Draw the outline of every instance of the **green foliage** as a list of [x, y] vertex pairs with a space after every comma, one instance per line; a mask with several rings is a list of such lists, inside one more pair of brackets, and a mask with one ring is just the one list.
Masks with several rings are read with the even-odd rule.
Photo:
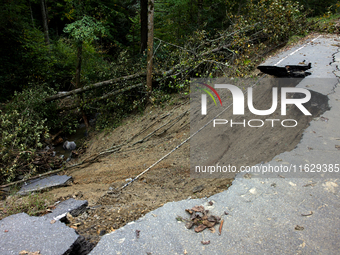
[[45, 75], [48, 71], [48, 49], [44, 44], [43, 33], [31, 26], [29, 9], [26, 5], [27, 1], [20, 0], [16, 1], [9, 1], [5, 0], [0, 11], [0, 38], [1, 36], [0, 58], [1, 62], [0, 69], [0, 100], [4, 101], [12, 96], [15, 90], [20, 90], [24, 88], [28, 82], [39, 82]]
[[306, 18], [306, 14], [303, 10], [303, 6], [290, 1], [280, 0], [261, 0], [256, 2], [251, 1], [247, 3], [246, 8], [247, 12], [240, 15], [231, 15], [233, 22], [232, 31], [234, 31], [231, 49], [233, 54], [233, 66], [231, 68], [236, 76], [245, 76], [249, 71], [253, 70], [258, 63], [258, 56], [260, 52], [264, 52], [271, 48], [277, 47], [287, 42], [291, 35], [305, 35], [308, 31], [310, 24]]
[[96, 129], [100, 130], [105, 129], [110, 129], [118, 127], [123, 119], [127, 117], [134, 111], [141, 111], [145, 102], [146, 102], [146, 97], [137, 97], [139, 96], [132, 93], [127, 95], [119, 95], [113, 99], [109, 99], [105, 101], [105, 107], [103, 104], [99, 110], [101, 114], [98, 119], [96, 123]]
[[107, 32], [104, 26], [99, 22], [93, 18], [86, 15], [84, 15], [81, 19], [69, 24], [64, 28], [64, 32], [70, 34], [70, 35], [77, 43], [81, 42], [91, 42], [98, 39], [98, 34], [103, 35]]
[[322, 33], [332, 33], [339, 34], [340, 32], [339, 20], [340, 18], [340, 2], [338, 2], [334, 5], [329, 7], [328, 10], [323, 16], [319, 17], [310, 18], [311, 23], [313, 23], [312, 29], [317, 32]]
[[[144, 108], [146, 100], [146, 92], [144, 87], [139, 87], [106, 99], [94, 102], [93, 99], [122, 88], [137, 84], [145, 81], [145, 78], [140, 78], [136, 80], [123, 81], [117, 84], [113, 84], [109, 86], [102, 87], [95, 90], [91, 90], [84, 94], [86, 99], [83, 101], [86, 112], [93, 115], [97, 113], [101, 113], [96, 123], [96, 129], [105, 129], [111, 127], [116, 127], [124, 117], [128, 116], [132, 112], [139, 111]], [[97, 62], [98, 67], [93, 70], [97, 73], [93, 73], [94, 76], [101, 77], [101, 81], [113, 77], [120, 77], [143, 71], [146, 65], [145, 61], [133, 57], [128, 50], [123, 50], [109, 65], [104, 59], [101, 64]], [[88, 65], [90, 61], [86, 61]]]
[[[16, 93], [13, 101], [6, 106], [6, 112], [1, 112], [0, 121], [0, 161], [1, 183], [5, 180], [9, 182], [16, 178], [20, 173], [24, 174], [21, 170], [23, 165], [30, 164], [34, 158], [36, 150], [42, 147], [44, 139], [48, 137], [49, 129], [47, 125], [47, 118], [53, 120], [51, 113], [53, 112], [54, 104], [46, 104], [43, 99], [50, 94], [44, 88], [39, 88], [35, 90], [29, 89], [20, 93]], [[28, 171], [28, 176], [37, 170], [31, 165]]]
[[131, 26], [129, 30], [129, 32], [126, 36], [127, 41], [128, 41], [131, 46], [132, 50], [132, 52], [138, 52], [140, 48], [141, 35], [140, 34], [140, 17], [139, 12], [136, 12], [136, 15], [132, 17], [129, 18], [130, 22], [131, 22]]
[[[16, 178], [20, 172], [19, 169], [23, 162], [31, 162], [34, 157], [35, 149], [42, 147], [41, 139], [47, 135], [48, 130], [45, 124], [45, 120], [38, 121], [30, 118], [29, 114], [21, 114], [16, 111], [11, 112], [13, 113], [1, 114], [0, 119], [0, 130], [1, 134], [0, 141], [0, 154], [1, 158], [0, 162], [1, 182], [5, 181], [9, 182]], [[37, 169], [32, 168], [31, 174]]]
[[[68, 90], [74, 86], [71, 83], [75, 75], [76, 51], [76, 47], [71, 40], [65, 38], [61, 38], [53, 44], [52, 52], [53, 50], [54, 65], [53, 63], [54, 74], [53, 85], [62, 90]], [[86, 41], [83, 45], [83, 60], [81, 77], [82, 85], [89, 85], [94, 83], [112, 78], [112, 64], [106, 60], [107, 56], [104, 52], [99, 51], [94, 45]]]
[[159, 105], [163, 105], [162, 106], [171, 99], [171, 95], [167, 93], [166, 93], [162, 90], [157, 89], [159, 90], [154, 90], [152, 96], [153, 96], [152, 99], [153, 104]]
[[93, 83], [102, 81], [110, 79], [114, 76], [112, 70], [113, 63], [108, 61], [109, 56], [104, 52], [100, 52], [93, 44], [88, 43], [84, 43], [83, 48], [83, 58], [84, 60], [82, 66], [82, 77], [81, 75], [82, 84], [87, 85], [93, 84]]
[[[247, 13], [239, 16], [235, 16], [235, 23], [234, 30], [241, 29], [246, 26], [259, 24], [256, 28], [261, 29], [266, 37], [263, 39], [268, 39], [272, 42], [277, 43], [288, 39], [292, 34], [299, 34], [303, 31], [305, 31], [308, 26], [306, 20], [306, 16], [303, 10], [303, 6], [301, 6], [297, 3], [283, 0], [261, 0], [256, 2], [251, 1], [246, 5]], [[244, 33], [238, 33], [241, 35]]]
[[225, 1], [217, 0], [212, 1], [204, 0], [198, 1], [184, 0], [169, 0], [165, 2], [155, 2], [155, 36], [161, 38], [166, 41], [171, 42], [181, 43], [186, 41], [188, 35], [190, 35], [195, 31], [204, 29], [210, 32], [214, 31], [216, 29], [222, 29], [227, 25], [224, 19], [226, 11], [226, 5]]
[[25, 90], [21, 93], [15, 92], [13, 99], [6, 107], [6, 113], [16, 112], [20, 113], [20, 115], [37, 120], [42, 121], [49, 119], [48, 126], [50, 128], [57, 124], [57, 120], [54, 120], [56, 116], [52, 114], [56, 111], [57, 106], [55, 102], [49, 103], [45, 103], [44, 99], [51, 95], [55, 94], [55, 91], [53, 89], [49, 88], [45, 85], [34, 87]]
[[336, 6], [338, 2], [338, 0], [325, 0], [321, 1], [317, 0], [299, 0], [298, 3], [303, 6], [304, 6], [307, 11], [309, 12], [309, 16], [313, 16], [314, 17], [318, 16], [322, 16], [323, 14], [328, 12], [330, 8], [334, 8], [334, 6]]
[[[189, 88], [189, 81], [191, 77], [202, 77], [235, 76], [243, 77], [249, 75], [262, 60], [261, 56], [282, 45], [293, 35], [303, 36], [307, 33], [311, 23], [306, 18], [306, 14], [303, 10], [303, 7], [296, 3], [282, 0], [261, 0], [239, 3], [238, 7], [243, 6], [243, 8], [238, 8], [237, 14], [228, 14], [227, 17], [231, 24], [227, 30], [218, 30], [214, 31], [200, 30], [195, 31], [191, 36], [187, 35], [185, 43], [178, 46], [159, 40], [155, 40], [155, 46], [156, 52], [154, 58], [155, 71], [163, 73], [172, 73], [171, 78], [165, 78], [160, 80], [159, 85], [162, 91], [169, 93], [178, 92], [188, 92]], [[227, 7], [231, 9], [237, 5], [236, 2]]]
[[51, 68], [54, 74], [52, 79], [47, 83], [54, 84], [50, 87], [56, 88], [58, 90], [68, 90], [71, 86], [71, 81], [74, 75], [75, 71], [74, 69], [76, 60], [75, 48], [69, 40], [65, 38], [60, 38], [53, 42], [52, 49], [53, 63]]
[[45, 141], [49, 136], [50, 130], [65, 130], [65, 133], [73, 131], [78, 123], [75, 115], [71, 114], [61, 115], [57, 113], [57, 103], [46, 103], [44, 99], [56, 92], [45, 86], [38, 86], [38, 87], [27, 89], [20, 93], [16, 92], [11, 102], [7, 104], [5, 110], [1, 111], [0, 120], [0, 183], [13, 181], [21, 174], [26, 178], [34, 174], [38, 171], [36, 165], [32, 164], [37, 155], [36, 152], [42, 148]]

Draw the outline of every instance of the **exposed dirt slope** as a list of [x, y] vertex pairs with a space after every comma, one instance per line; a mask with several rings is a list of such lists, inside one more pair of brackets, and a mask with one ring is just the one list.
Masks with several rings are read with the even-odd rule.
[[[121, 191], [117, 190], [128, 182], [128, 178], [133, 178], [157, 161], [172, 150], [190, 135], [189, 114], [189, 97], [174, 97], [165, 107], [148, 107], [143, 115], [134, 115], [125, 120], [121, 126], [109, 132], [103, 132], [92, 137], [88, 143], [88, 148], [86, 154], [82, 155], [82, 159], [110, 148], [114, 149], [121, 148], [115, 152], [103, 155], [94, 163], [69, 170], [66, 174], [71, 175], [74, 180], [71, 186], [56, 189], [48, 192], [58, 200], [70, 197], [88, 200], [91, 209], [83, 215], [70, 221], [70, 225], [77, 229], [80, 234], [95, 243], [99, 241], [101, 235], [113, 231], [129, 222], [137, 219], [148, 212], [159, 207], [168, 202], [191, 198], [209, 196], [227, 189], [231, 184], [233, 177], [221, 179], [190, 179], [190, 143], [185, 144], [150, 170], [139, 179]], [[308, 126], [309, 119], [305, 118], [297, 128], [286, 129], [279, 131], [274, 135], [280, 134], [280, 139], [274, 139], [268, 130], [263, 129], [255, 132], [237, 130], [228, 134], [228, 147], [230, 163], [236, 165], [244, 164], [251, 165], [270, 160], [279, 153], [291, 150], [299, 143], [304, 128]], [[256, 95], [263, 95], [271, 102], [267, 97], [271, 88], [271, 84], [257, 88]], [[258, 100], [257, 109], [268, 109], [268, 102]], [[294, 117], [299, 118], [299, 114], [292, 112]], [[242, 142], [234, 142], [240, 137]], [[259, 139], [263, 134], [263, 139]]]
[[[127, 179], [135, 177], [172, 150], [189, 136], [190, 132], [189, 117], [189, 101], [188, 97], [173, 98], [165, 107], [148, 107], [144, 115], [138, 115], [132, 116], [125, 120], [123, 124], [110, 133], [99, 133], [88, 142], [88, 148], [86, 153], [81, 159], [86, 158], [99, 152], [125, 144], [116, 152], [102, 156], [98, 161], [87, 166], [73, 169], [65, 173], [73, 177], [73, 185], [49, 191], [57, 200], [69, 197], [88, 200], [91, 208], [88, 213], [71, 222], [77, 226], [77, 231], [94, 242], [98, 242], [102, 234], [112, 231], [124, 225], [129, 222], [137, 219], [148, 212], [159, 207], [167, 202], [181, 200], [190, 197], [201, 197], [208, 196], [226, 189], [231, 185], [232, 179], [221, 179], [201, 180], [191, 179], [189, 170], [190, 158], [189, 142], [184, 145], [154, 167], [139, 179], [128, 186], [120, 192], [116, 190], [128, 182]], [[71, 165], [77, 162], [72, 160]]]

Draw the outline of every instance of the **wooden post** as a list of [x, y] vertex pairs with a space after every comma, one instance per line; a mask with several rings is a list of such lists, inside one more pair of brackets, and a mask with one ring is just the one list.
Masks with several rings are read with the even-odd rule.
[[154, 26], [154, 0], [148, 0], [148, 36], [147, 55], [147, 87], [149, 95], [152, 91], [152, 78], [153, 60], [153, 42], [154, 32], [153, 34]]

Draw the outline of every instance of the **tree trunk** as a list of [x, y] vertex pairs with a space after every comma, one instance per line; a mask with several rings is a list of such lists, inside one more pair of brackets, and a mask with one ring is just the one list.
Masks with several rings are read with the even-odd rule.
[[32, 7], [31, 6], [31, 2], [29, 1], [30, 12], [32, 24], [32, 26], [35, 30], [35, 28], [33, 16]]
[[197, 23], [198, 29], [201, 29], [202, 17], [203, 1], [204, 0], [198, 0], [197, 2], [198, 12], [198, 16]]
[[154, 0], [148, 0], [148, 38], [147, 57], [147, 85], [148, 93], [150, 94], [152, 90], [152, 79], [153, 59], [153, 42], [154, 18]]
[[82, 44], [84, 43], [80, 42], [77, 48], [77, 58], [76, 75], [76, 88], [80, 88], [80, 76], [81, 72], [82, 56]]
[[141, 38], [140, 53], [142, 53], [147, 49], [148, 35], [148, 0], [140, 0], [141, 10], [140, 14], [141, 24]]
[[114, 84], [119, 82], [124, 81], [135, 79], [142, 77], [146, 77], [146, 73], [145, 72], [141, 72], [139, 73], [138, 73], [121, 77], [105, 81], [96, 83], [91, 85], [82, 87], [83, 88], [77, 88], [71, 91], [65, 93], [59, 94], [54, 95], [49, 97], [45, 99], [45, 102], [49, 102], [64, 98], [69, 96], [79, 94], [89, 90], [92, 90], [103, 86], [107, 86], [111, 84]]
[[[76, 88], [80, 88], [81, 86], [80, 81], [81, 73], [82, 55], [82, 47], [83, 43], [81, 42], [80, 42], [77, 49], [77, 59], [76, 76]], [[79, 97], [79, 101], [80, 109], [82, 113], [84, 122], [85, 123], [87, 134], [88, 132], [89, 124], [84, 110], [80, 103], [82, 97], [78, 96]]]
[[41, 0], [41, 9], [43, 22], [43, 26], [45, 41], [46, 45], [49, 45], [50, 43], [49, 35], [48, 30], [48, 28], [47, 13], [45, 2], [45, 0]]

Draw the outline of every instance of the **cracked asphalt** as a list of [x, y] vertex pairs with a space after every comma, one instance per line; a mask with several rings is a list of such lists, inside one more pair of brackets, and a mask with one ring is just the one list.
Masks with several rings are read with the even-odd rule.
[[[301, 141], [294, 150], [277, 155], [273, 160], [262, 165], [268, 167], [295, 166], [299, 173], [276, 172], [270, 173], [239, 173], [230, 188], [223, 192], [204, 199], [190, 199], [169, 203], [147, 214], [138, 220], [104, 236], [90, 254], [94, 255], [111, 254], [340, 254], [340, 222], [339, 173], [336, 169], [340, 162], [340, 91], [338, 83], [340, 61], [339, 42], [337, 36], [321, 35], [267, 60], [264, 65], [284, 66], [304, 61], [312, 63], [311, 75], [304, 79], [297, 87], [304, 88], [328, 97], [329, 109], [320, 117], [314, 119], [305, 131]], [[175, 217], [189, 218], [185, 210], [196, 205], [202, 205], [212, 213], [221, 216], [224, 221], [221, 235], [207, 230], [199, 233], [186, 229], [184, 222], [177, 221]], [[202, 241], [210, 241], [209, 245], [202, 245]]]

